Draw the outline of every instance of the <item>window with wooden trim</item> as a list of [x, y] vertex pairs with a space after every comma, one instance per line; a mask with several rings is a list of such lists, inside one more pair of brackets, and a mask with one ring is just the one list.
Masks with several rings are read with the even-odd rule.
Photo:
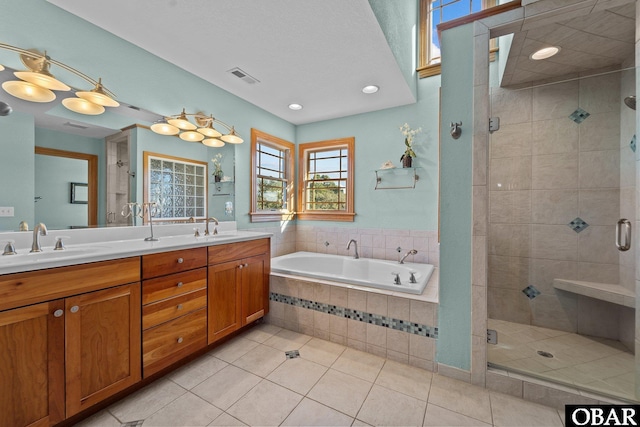
[[[420, 0], [420, 23], [419, 44], [420, 48], [418, 73], [421, 78], [430, 76], [440, 74], [440, 42], [437, 27], [439, 24], [463, 17], [496, 6], [498, 0]], [[491, 51], [496, 51], [495, 41], [492, 40]]]
[[294, 155], [295, 147], [293, 143], [252, 128], [251, 135], [251, 180], [252, 184], [250, 217], [252, 222], [263, 222], [290, 219], [293, 213], [293, 193]]
[[354, 176], [355, 154], [354, 149], [355, 139], [351, 137], [341, 139], [299, 144], [298, 161], [299, 174], [298, 183], [298, 219], [307, 220], [352, 221], [355, 215], [354, 208]]
[[156, 208], [153, 212], [155, 221], [180, 220], [207, 218], [207, 162], [164, 155], [145, 151], [143, 155], [144, 183], [144, 202], [156, 202]]

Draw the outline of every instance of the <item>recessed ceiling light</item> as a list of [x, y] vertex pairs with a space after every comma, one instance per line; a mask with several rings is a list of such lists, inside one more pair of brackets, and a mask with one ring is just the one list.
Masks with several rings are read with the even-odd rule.
[[375, 85], [368, 85], [364, 87], [363, 86], [362, 92], [366, 94], [371, 94], [376, 93], [379, 89], [379, 87]]
[[553, 46], [540, 49], [533, 53], [530, 57], [533, 60], [540, 60], [547, 59], [555, 55], [560, 51], [560, 47]]
[[289, 104], [288, 108], [292, 110], [300, 110], [304, 107], [300, 104], [294, 103], [290, 104]]

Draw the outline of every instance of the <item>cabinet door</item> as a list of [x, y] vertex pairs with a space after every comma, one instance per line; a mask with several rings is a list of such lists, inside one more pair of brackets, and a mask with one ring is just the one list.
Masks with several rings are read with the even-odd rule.
[[61, 300], [0, 312], [0, 425], [20, 427], [27, 426], [48, 426], [64, 420], [64, 304]]
[[71, 297], [65, 300], [66, 312], [65, 336], [66, 340], [66, 400], [67, 418], [141, 380], [141, 320], [140, 309], [141, 305], [140, 284], [136, 283]]
[[264, 273], [268, 271], [267, 262], [267, 256], [261, 255], [242, 260], [241, 268], [242, 298], [242, 326], [250, 323], [264, 316], [268, 306], [268, 278]]
[[241, 323], [241, 292], [239, 272], [240, 272], [240, 263], [233, 261], [209, 266], [208, 277], [208, 343], [210, 344], [238, 329]]

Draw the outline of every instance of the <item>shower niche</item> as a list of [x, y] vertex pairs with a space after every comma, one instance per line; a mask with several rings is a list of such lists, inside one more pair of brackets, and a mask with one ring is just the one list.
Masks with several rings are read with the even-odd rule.
[[123, 215], [122, 210], [125, 205], [131, 201], [131, 179], [135, 178], [135, 174], [132, 170], [130, 159], [130, 135], [129, 131], [123, 131], [115, 135], [110, 136], [105, 139], [106, 147], [107, 166], [106, 175], [106, 190], [107, 196], [106, 211], [106, 226], [129, 226], [134, 225], [135, 215]]

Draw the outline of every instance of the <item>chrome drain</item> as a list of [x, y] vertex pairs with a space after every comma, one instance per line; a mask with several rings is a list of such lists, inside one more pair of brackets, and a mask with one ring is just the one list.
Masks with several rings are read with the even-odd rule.
[[541, 351], [537, 351], [537, 354], [543, 357], [548, 358], [552, 358], [554, 357], [553, 354], [550, 353], [545, 351], [539, 350]]

